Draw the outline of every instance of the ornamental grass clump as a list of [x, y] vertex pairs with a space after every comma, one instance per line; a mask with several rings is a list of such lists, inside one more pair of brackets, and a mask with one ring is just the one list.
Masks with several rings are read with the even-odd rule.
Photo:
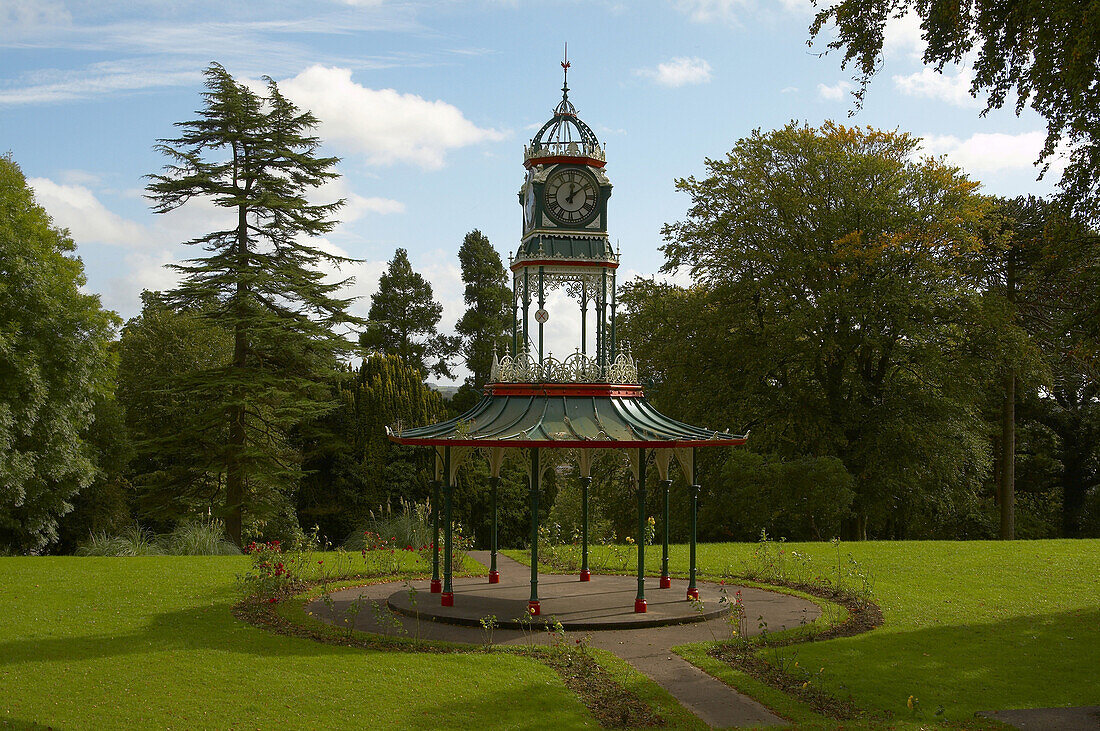
[[240, 555], [240, 549], [228, 539], [223, 523], [219, 520], [212, 518], [200, 519], [186, 521], [177, 526], [167, 538], [167, 553], [174, 555]]
[[82, 556], [139, 556], [162, 555], [166, 553], [165, 541], [148, 529], [135, 524], [123, 530], [120, 534], [112, 536], [103, 531], [90, 535], [89, 540], [77, 547], [76, 554]]
[[94, 533], [76, 549], [76, 555], [85, 556], [213, 555], [238, 555], [242, 552], [228, 539], [223, 524], [219, 520], [211, 518], [184, 521], [169, 534], [159, 535], [137, 524], [132, 525], [116, 535], [109, 535], [105, 532]]
[[420, 503], [401, 498], [397, 509], [393, 509], [390, 504], [378, 506], [377, 514], [374, 510], [368, 511], [369, 519], [363, 528], [352, 533], [344, 543], [344, 548], [350, 551], [358, 551], [363, 549], [371, 536], [384, 536], [400, 546], [421, 546], [430, 544], [432, 540], [431, 506], [427, 500]]

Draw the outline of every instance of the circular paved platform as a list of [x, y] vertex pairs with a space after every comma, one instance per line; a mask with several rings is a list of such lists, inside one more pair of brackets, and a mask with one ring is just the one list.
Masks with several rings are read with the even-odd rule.
[[[698, 587], [705, 611], [700, 612], [686, 599], [685, 582], [676, 581], [673, 589], [658, 589], [659, 579], [649, 578], [645, 581], [646, 613], [635, 613], [634, 606], [637, 590], [637, 578], [626, 576], [594, 575], [590, 582], [581, 582], [576, 575], [540, 574], [538, 586], [542, 615], [530, 618], [537, 624], [544, 624], [556, 619], [567, 630], [585, 631], [647, 628], [695, 622], [716, 618], [728, 613], [729, 607], [721, 601], [721, 586], [700, 581]], [[488, 584], [484, 578], [456, 579], [454, 583], [454, 606], [442, 607], [438, 595], [430, 595], [428, 582], [415, 582], [415, 606], [409, 591], [403, 588], [389, 595], [387, 603], [392, 610], [407, 616], [458, 625], [480, 626], [480, 619], [494, 615], [500, 628], [519, 628], [526, 615], [530, 591], [529, 576], [503, 575], [500, 584]]]

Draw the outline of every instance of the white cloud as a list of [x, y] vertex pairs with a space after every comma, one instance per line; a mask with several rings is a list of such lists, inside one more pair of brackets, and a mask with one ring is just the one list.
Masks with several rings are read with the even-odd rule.
[[301, 107], [311, 110], [321, 121], [321, 135], [325, 140], [344, 144], [364, 155], [370, 164], [387, 164], [408, 162], [430, 169], [442, 167], [447, 151], [487, 141], [502, 140], [506, 135], [494, 129], [481, 128], [466, 118], [458, 108], [441, 100], [431, 101], [416, 95], [389, 89], [374, 90], [353, 82], [350, 69], [314, 65], [294, 77], [280, 82], [281, 91]]
[[59, 184], [47, 178], [32, 178], [28, 182], [35, 192], [36, 200], [53, 218], [56, 225], [69, 229], [76, 242], [91, 241], [127, 246], [140, 246], [149, 243], [148, 232], [140, 224], [127, 220], [108, 210], [96, 197], [90, 189], [82, 185]]
[[71, 16], [61, 3], [54, 0], [0, 0], [0, 26], [11, 31], [22, 29], [53, 27], [61, 25], [68, 25], [71, 21]]
[[909, 75], [894, 75], [893, 80], [899, 91], [909, 96], [939, 100], [960, 107], [983, 107], [983, 103], [969, 94], [973, 78], [972, 70], [968, 68], [960, 68], [953, 74], [943, 74], [927, 67], [920, 71]]
[[[59, 183], [47, 178], [31, 178], [29, 182], [38, 201], [53, 218], [56, 225], [69, 229], [78, 247], [110, 246], [109, 252], [100, 253], [99, 258], [112, 257], [116, 274], [98, 284], [105, 306], [129, 316], [140, 308], [140, 292], [144, 289], [162, 290], [175, 286], [181, 275], [165, 266], [198, 254], [183, 243], [213, 230], [232, 228], [235, 214], [204, 199], [195, 199], [170, 213], [146, 216], [144, 222], [128, 219], [109, 210], [90, 188], [84, 185]], [[405, 207], [400, 201], [359, 195], [351, 189], [343, 177], [327, 184], [310, 195], [312, 202], [328, 202], [345, 197], [348, 203], [336, 215], [343, 222], [354, 221], [368, 214], [401, 213]], [[328, 267], [331, 278], [342, 279], [351, 276], [357, 280], [348, 293], [365, 298], [365, 304], [358, 302], [352, 310], [364, 316], [369, 308], [369, 297], [376, 288], [379, 275], [385, 269], [385, 262], [368, 262], [345, 265], [342, 271]], [[63, 177], [93, 184], [99, 176], [85, 171], [67, 171]], [[322, 237], [312, 242], [320, 249], [348, 256], [346, 252]], [[127, 197], [144, 191], [124, 192]]]
[[687, 85], [697, 85], [711, 81], [711, 66], [706, 60], [696, 57], [675, 57], [666, 62], [658, 64], [655, 69], [639, 69], [636, 74], [650, 78], [660, 85], [670, 87], [679, 87]]
[[703, 23], [723, 22], [730, 25], [740, 25], [743, 17], [747, 15], [756, 15], [774, 11], [777, 5], [782, 12], [808, 16], [815, 11], [811, 0], [672, 0], [673, 7], [686, 15], [694, 22]]
[[846, 81], [841, 81], [834, 85], [818, 84], [817, 88], [819, 97], [826, 100], [839, 100], [843, 98], [847, 92], [852, 89], [852, 85]]
[[[935, 156], [946, 155], [948, 161], [976, 177], [984, 173], [992, 173], [1011, 170], [1032, 168], [1040, 154], [1045, 142], [1045, 135], [1041, 130], [1013, 135], [1001, 133], [979, 133], [965, 139], [952, 136], [929, 136], [922, 140], [922, 153]], [[1051, 166], [1051, 175], [1059, 175], [1066, 163], [1064, 154], [1056, 153]]]
[[918, 14], [911, 11], [900, 18], [891, 18], [887, 20], [884, 30], [883, 54], [888, 59], [894, 55], [905, 56], [912, 60], [920, 60], [924, 53], [925, 43], [922, 37], [921, 20]]
[[780, 93], [785, 94], [792, 93], [796, 93], [799, 91], [798, 87], [792, 86], [788, 86], [781, 89]]
[[0, 90], [0, 105], [34, 104], [63, 101], [118, 92], [132, 91], [157, 87], [196, 84], [202, 76], [196, 67], [174, 69], [162, 63], [153, 64], [147, 59], [135, 61], [101, 62], [75, 71], [41, 70], [26, 77], [22, 86]]
[[370, 213], [381, 215], [400, 213], [405, 212], [405, 205], [401, 202], [396, 200], [378, 197], [369, 197], [358, 194], [349, 187], [346, 177], [341, 177], [330, 181], [311, 193], [310, 198], [311, 203], [317, 204], [330, 203], [342, 198], [345, 202], [344, 206], [338, 210], [335, 217], [343, 223], [353, 222]]

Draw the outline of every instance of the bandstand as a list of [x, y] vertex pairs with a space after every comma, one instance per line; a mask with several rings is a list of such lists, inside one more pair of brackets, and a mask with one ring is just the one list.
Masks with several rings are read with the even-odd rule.
[[[496, 354], [482, 400], [469, 411], [449, 421], [410, 429], [386, 429], [390, 439], [400, 444], [433, 448], [437, 457], [432, 499], [435, 546], [439, 546], [440, 518], [443, 528], [441, 579], [439, 550], [434, 551], [431, 591], [440, 593], [443, 607], [455, 604], [452, 582], [452, 506], [456, 472], [465, 461], [478, 454], [489, 461], [492, 519], [489, 583], [497, 583], [497, 494], [504, 458], [520, 459], [529, 476], [531, 524], [530, 615], [540, 615], [538, 560], [538, 511], [541, 483], [546, 471], [567, 458], [577, 461], [582, 503], [582, 557], [579, 581], [588, 581], [588, 496], [594, 450], [626, 450], [637, 492], [637, 590], [633, 611], [646, 612], [644, 580], [647, 464], [654, 463], [663, 495], [663, 547], [659, 588], [672, 588], [668, 565], [670, 470], [678, 464], [689, 486], [691, 527], [687, 598], [698, 597], [696, 582], [696, 519], [699, 490], [694, 462], [697, 448], [745, 444], [746, 436], [692, 426], [664, 416], [646, 401], [631, 351], [616, 335], [616, 274], [620, 258], [608, 239], [607, 206], [612, 187], [606, 172], [605, 152], [592, 130], [579, 117], [568, 96], [568, 62], [562, 62], [565, 78], [561, 102], [524, 150], [525, 181], [518, 195], [523, 214], [523, 233], [517, 252], [509, 259], [513, 282], [512, 342], [509, 354]], [[574, 353], [561, 360], [544, 351], [548, 293], [562, 286], [578, 307], [582, 335]], [[442, 516], [438, 515], [442, 489]]]

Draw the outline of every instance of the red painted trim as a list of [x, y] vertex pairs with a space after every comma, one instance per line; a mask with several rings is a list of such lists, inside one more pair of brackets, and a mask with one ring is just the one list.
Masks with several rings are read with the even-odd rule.
[[489, 572], [488, 581], [489, 584], [498, 584], [500, 581], [500, 577], [499, 572], [494, 570]]
[[721, 446], [741, 446], [747, 442], [747, 438], [729, 439], [685, 440], [552, 440], [488, 439], [425, 439], [403, 438], [390, 434], [389, 439], [395, 443], [411, 446], [496, 447], [527, 448], [531, 447], [596, 449], [647, 448], [714, 447]]
[[668, 576], [660, 577], [659, 589], [667, 589], [671, 588], [671, 578]]
[[635, 613], [647, 613], [647, 604], [645, 599], [636, 599], [634, 609]]
[[541, 607], [540, 602], [536, 600], [537, 601], [529, 601], [527, 609], [529, 615], [534, 616], [541, 616]]
[[533, 165], [556, 164], [561, 163], [568, 164], [573, 163], [586, 165], [597, 168], [602, 168], [606, 166], [606, 161], [602, 161], [586, 156], [567, 156], [534, 157], [530, 158], [524, 162], [525, 168], [530, 169]]
[[433, 579], [430, 584], [430, 593], [441, 593], [442, 589], [441, 580], [437, 579]]
[[547, 259], [545, 260], [520, 260], [513, 264], [510, 269], [514, 272], [518, 269], [525, 267], [540, 266], [558, 266], [601, 267], [611, 269], [617, 269], [620, 263], [616, 262], [561, 259]]
[[698, 589], [687, 589], [686, 595], [688, 600], [693, 599], [698, 600], [699, 596]]
[[441, 594], [441, 606], [448, 607], [454, 606], [454, 596], [453, 592], [445, 592]]
[[583, 582], [587, 582], [591, 581], [591, 572], [588, 570], [584, 570], [580, 572], [579, 581]]
[[484, 391], [485, 395], [506, 396], [560, 396], [645, 398], [641, 385], [622, 384], [612, 384], [532, 383], [495, 383], [486, 385]]

